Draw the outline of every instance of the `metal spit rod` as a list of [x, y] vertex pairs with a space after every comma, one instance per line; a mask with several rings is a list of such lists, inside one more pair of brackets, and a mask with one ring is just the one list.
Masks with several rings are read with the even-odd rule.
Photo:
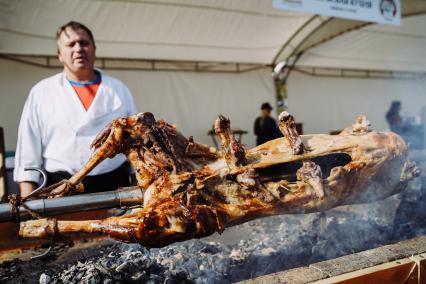
[[[26, 201], [25, 204], [31, 210], [43, 216], [51, 216], [69, 213], [89, 211], [112, 208], [119, 208], [127, 206], [143, 205], [143, 200], [144, 190], [141, 190], [138, 186], [122, 188], [113, 191], [85, 194], [49, 199], [42, 199]], [[13, 212], [12, 207], [9, 203], [0, 204], [0, 222], [14, 221], [16, 218]], [[20, 205], [20, 220], [27, 220], [31, 218], [31, 216], [27, 209]]]

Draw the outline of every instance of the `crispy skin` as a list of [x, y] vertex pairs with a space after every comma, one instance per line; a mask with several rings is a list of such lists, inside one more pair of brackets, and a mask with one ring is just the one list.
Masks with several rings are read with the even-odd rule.
[[321, 135], [299, 136], [295, 130], [293, 118], [286, 115], [280, 116], [280, 128], [287, 137], [276, 139], [247, 151], [232, 138], [229, 120], [221, 116], [216, 121], [215, 128], [222, 142], [223, 152], [216, 152], [204, 145], [195, 143], [191, 137], [187, 139], [172, 126], [163, 121], [156, 121], [150, 112], [134, 116], [115, 120], [98, 137], [94, 142], [95, 151], [88, 165], [67, 183], [75, 184], [97, 163], [118, 153], [125, 153], [136, 171], [139, 186], [147, 189], [144, 198], [144, 206], [127, 215], [102, 220], [53, 222], [47, 219], [34, 220], [21, 223], [20, 235], [26, 237], [45, 237], [54, 233], [83, 232], [99, 232], [108, 234], [112, 237], [127, 242], [137, 242], [149, 247], [161, 247], [174, 242], [207, 236], [215, 232], [221, 232], [227, 227], [245, 222], [256, 218], [280, 214], [318, 212], [341, 205], [372, 201], [384, 198], [402, 190], [410, 179], [419, 173], [414, 166], [405, 166], [407, 149], [403, 140], [396, 134], [389, 132], [380, 133], [369, 132], [365, 123], [356, 123], [338, 135]]

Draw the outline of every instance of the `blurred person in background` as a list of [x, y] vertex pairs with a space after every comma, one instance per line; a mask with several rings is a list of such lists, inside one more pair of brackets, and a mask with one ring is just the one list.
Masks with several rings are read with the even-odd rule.
[[386, 119], [389, 125], [390, 130], [396, 133], [402, 137], [406, 142], [408, 144], [410, 149], [421, 149], [424, 147], [423, 130], [423, 126], [415, 123], [414, 116], [407, 116], [403, 117], [400, 115], [401, 107], [401, 101], [392, 101], [389, 111], [386, 114]]
[[256, 118], [254, 125], [254, 132], [257, 137], [256, 141], [257, 145], [259, 145], [282, 136], [280, 131], [274, 118], [270, 116], [273, 109], [269, 103], [263, 103], [261, 106], [261, 115]]
[[390, 130], [397, 133], [401, 133], [402, 129], [402, 118], [400, 115], [401, 106], [401, 102], [399, 101], [392, 101], [391, 104], [390, 108], [386, 114], [386, 119], [389, 125]]

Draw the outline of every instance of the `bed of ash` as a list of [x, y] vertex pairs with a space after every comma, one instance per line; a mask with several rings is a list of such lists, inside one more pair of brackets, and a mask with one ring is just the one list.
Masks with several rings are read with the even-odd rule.
[[419, 178], [402, 194], [394, 196], [382, 201], [370, 204], [340, 207], [323, 213], [278, 216], [256, 220], [228, 229], [221, 235], [216, 234], [207, 238], [178, 243], [159, 249], [147, 249], [137, 244], [126, 244], [107, 239], [76, 244], [72, 247], [65, 245], [57, 245], [50, 257], [43, 260], [5, 262], [0, 268], [0, 283], [172, 283], [229, 283], [300, 266], [380, 246], [416, 236], [426, 234], [426, 189], [421, 190]]

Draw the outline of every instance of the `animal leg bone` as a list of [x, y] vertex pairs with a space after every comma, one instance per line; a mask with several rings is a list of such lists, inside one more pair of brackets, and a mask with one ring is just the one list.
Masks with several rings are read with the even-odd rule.
[[287, 112], [285, 111], [280, 114], [279, 119], [279, 127], [284, 137], [288, 142], [292, 150], [293, 154], [293, 155], [297, 155], [304, 154], [307, 150], [302, 141], [302, 140], [297, 132], [294, 117]]
[[[301, 168], [297, 170], [296, 175], [299, 180], [309, 185], [313, 190], [316, 195], [319, 199], [323, 199], [325, 194], [321, 170], [320, 166], [309, 160], [304, 160]], [[303, 144], [302, 140], [297, 131], [296, 128], [294, 117], [285, 111], [280, 114], [279, 119], [279, 127], [290, 146], [294, 155], [301, 155], [307, 153], [307, 147]]]
[[239, 166], [245, 164], [245, 152], [241, 144], [237, 142], [231, 131], [230, 120], [221, 115], [215, 120], [215, 132], [219, 137], [221, 141], [222, 150], [227, 164], [230, 171], [234, 170]]

